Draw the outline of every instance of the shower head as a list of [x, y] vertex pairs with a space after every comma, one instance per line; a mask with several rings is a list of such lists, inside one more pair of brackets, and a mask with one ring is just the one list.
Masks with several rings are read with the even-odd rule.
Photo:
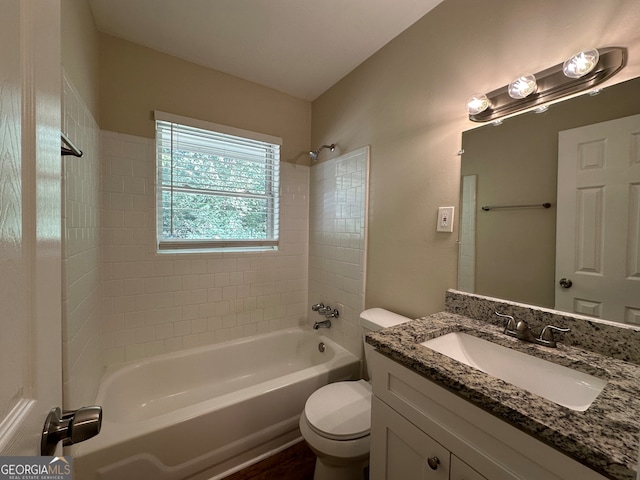
[[311, 160], [316, 161], [318, 160], [318, 156], [321, 151], [326, 148], [330, 149], [330, 151], [334, 151], [336, 146], [336, 144], [333, 144], [329, 145], [323, 145], [314, 151], [310, 151], [309, 153]]

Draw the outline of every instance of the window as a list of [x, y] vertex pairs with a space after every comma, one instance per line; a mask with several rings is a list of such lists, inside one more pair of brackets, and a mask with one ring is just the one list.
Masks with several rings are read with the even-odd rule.
[[260, 249], [275, 248], [278, 243], [279, 154], [282, 141], [278, 138], [159, 112], [155, 112], [156, 124], [156, 154], [158, 181], [157, 196], [157, 233], [159, 250], [246, 249]]

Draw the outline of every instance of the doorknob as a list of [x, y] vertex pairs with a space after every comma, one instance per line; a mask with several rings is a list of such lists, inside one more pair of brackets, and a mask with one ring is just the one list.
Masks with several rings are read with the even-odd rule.
[[572, 286], [572, 282], [571, 279], [565, 278], [561, 278], [559, 281], [559, 285], [563, 288], [567, 289], [571, 287]]
[[88, 406], [77, 410], [65, 411], [63, 413], [59, 407], [53, 408], [49, 413], [45, 421], [41, 439], [41, 456], [53, 456], [58, 442], [62, 440], [65, 447], [91, 438], [100, 432], [102, 419], [102, 408], [99, 406]]

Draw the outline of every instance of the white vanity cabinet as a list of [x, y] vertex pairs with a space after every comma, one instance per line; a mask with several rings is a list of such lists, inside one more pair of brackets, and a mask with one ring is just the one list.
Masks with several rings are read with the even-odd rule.
[[371, 437], [370, 480], [516, 480], [565, 480], [569, 479], [592, 480], [606, 480], [603, 476], [443, 388], [433, 382], [375, 351], [370, 361], [373, 388]]
[[379, 399], [374, 397], [372, 401], [372, 419], [376, 419], [375, 428], [372, 424], [372, 441], [370, 463], [370, 479], [445, 480], [487, 480], [444, 447], [392, 409]]
[[451, 456], [451, 463], [450, 480], [488, 480], [453, 454]]

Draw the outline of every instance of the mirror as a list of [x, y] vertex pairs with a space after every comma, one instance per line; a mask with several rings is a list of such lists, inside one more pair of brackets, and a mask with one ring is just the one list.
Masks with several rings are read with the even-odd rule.
[[[487, 125], [463, 132], [462, 139], [460, 238], [460, 251], [458, 269], [458, 289], [464, 291], [555, 309], [555, 280], [558, 147], [558, 132], [566, 130], [629, 116], [640, 113], [640, 77], [604, 89], [596, 96], [587, 94], [552, 105], [545, 113], [527, 113], [506, 120], [499, 126]], [[511, 205], [538, 205], [530, 208], [506, 208], [484, 211], [483, 206], [506, 206]], [[551, 204], [548, 209], [539, 206], [546, 202]], [[616, 248], [613, 244], [604, 248]]]

